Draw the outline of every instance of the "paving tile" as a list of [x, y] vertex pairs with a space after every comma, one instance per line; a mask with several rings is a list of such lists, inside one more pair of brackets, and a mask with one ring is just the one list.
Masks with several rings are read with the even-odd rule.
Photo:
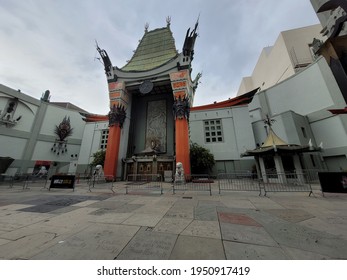
[[209, 221], [217, 221], [218, 219], [216, 207], [217, 206], [205, 205], [203, 206], [199, 206], [195, 207], [194, 212], [194, 219], [198, 220]]
[[324, 255], [334, 258], [340, 258], [347, 259], [347, 240], [338, 237], [338, 236], [319, 231], [306, 227], [296, 224], [282, 222], [278, 222], [266, 225], [263, 224], [269, 234], [281, 245], [293, 248], [301, 249], [307, 251]]
[[221, 239], [221, 235], [220, 228], [218, 221], [205, 221], [193, 220], [188, 226], [182, 233], [182, 235], [184, 235], [202, 237], [210, 238]]
[[269, 198], [265, 197], [250, 197], [249, 200], [254, 206], [257, 209], [284, 209], [286, 208], [282, 206]]
[[312, 229], [331, 234], [343, 239], [347, 240], [347, 223], [335, 223], [336, 220], [338, 220], [338, 219], [334, 220], [334, 224], [333, 222], [332, 224], [330, 219], [322, 218], [311, 218], [313, 219], [306, 220], [299, 223], [301, 225]]
[[307, 220], [315, 217], [315, 216], [303, 210], [299, 209], [267, 209], [265, 211], [280, 218], [289, 222], [295, 223]]
[[140, 227], [118, 225], [102, 224], [95, 224], [97, 225], [92, 225], [85, 229], [63, 240], [61, 239], [57, 240], [56, 244], [43, 252], [37, 254], [30, 259], [43, 260], [76, 260], [80, 259], [89, 260], [110, 260], [120, 253], [124, 247], [136, 233]]
[[24, 208], [32, 206], [31, 204], [9, 204], [7, 205], [1, 206], [0, 209], [0, 217], [2, 212], [8, 213], [4, 211], [13, 211]]
[[261, 227], [261, 224], [260, 224], [253, 219], [248, 216], [244, 214], [232, 213], [218, 212], [219, 221], [222, 223], [227, 223], [243, 225], [248, 226], [252, 226]]
[[272, 237], [267, 232], [264, 228], [256, 226], [249, 226], [227, 223], [220, 223], [221, 231], [223, 240], [252, 244], [264, 245], [269, 246], [274, 246], [272, 247], [278, 246]]
[[0, 259], [20, 259], [18, 258], [26, 259], [30, 259], [34, 255], [47, 248], [47, 244], [55, 239], [56, 235], [53, 233], [38, 233], [33, 235], [28, 235], [15, 241], [9, 242], [1, 246], [0, 255]]
[[278, 247], [265, 246], [252, 244], [239, 243], [235, 242], [223, 241], [226, 257], [227, 259], [232, 260], [284, 260], [288, 259], [288, 258], [283, 249]]
[[124, 249], [115, 259], [128, 260], [164, 260], [169, 259], [171, 253], [177, 238], [176, 234], [163, 233], [150, 230], [152, 229], [141, 228], [141, 229], [134, 237]]
[[87, 220], [88, 222], [101, 223], [121, 224], [122, 223], [131, 216], [134, 214], [130, 213], [120, 213], [113, 211], [115, 210], [103, 209], [98, 209], [88, 215]]
[[194, 219], [194, 205], [186, 204], [180, 204], [178, 205], [176, 204], [173, 206], [166, 212], [165, 217], [178, 218]]
[[52, 205], [40, 204], [42, 205], [37, 205], [20, 209], [18, 209], [19, 211], [26, 212], [44, 213], [46, 213], [63, 208], [65, 206]]
[[331, 257], [308, 251], [305, 251], [300, 249], [287, 247], [285, 246], [281, 246], [288, 257], [295, 260], [327, 260], [332, 259]]
[[147, 206], [148, 205], [144, 206], [135, 210], [134, 213], [151, 214], [162, 214], [164, 216], [169, 211], [170, 207], [171, 206], [161, 206], [163, 205], [157, 206], [159, 205]]
[[178, 238], [170, 256], [170, 260], [221, 260], [225, 259], [225, 256], [222, 241], [218, 239], [210, 238], [199, 237], [180, 235]]
[[102, 201], [98, 201], [93, 203], [94, 204], [89, 204], [88, 207], [93, 208], [102, 208], [113, 209], [118, 208], [126, 204], [126, 202], [119, 201], [115, 201], [106, 200]]
[[154, 231], [171, 233], [176, 234], [181, 234], [187, 227], [192, 221], [192, 219], [179, 218], [175, 218], [165, 217], [161, 219], [159, 223], [155, 226]]
[[155, 227], [158, 223], [163, 217], [163, 215], [161, 214], [141, 214], [137, 213], [132, 215], [121, 224], [130, 225], [132, 225], [150, 227]]
[[221, 201], [224, 205], [224, 206], [232, 208], [239, 208], [252, 209], [256, 209], [252, 202], [247, 199], [232, 199], [229, 197], [223, 197], [225, 196], [221, 197]]

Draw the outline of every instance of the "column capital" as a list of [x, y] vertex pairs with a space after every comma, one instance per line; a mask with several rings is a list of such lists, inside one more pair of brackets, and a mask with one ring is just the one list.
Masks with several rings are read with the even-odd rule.
[[181, 96], [178, 96], [180, 97], [174, 99], [173, 110], [173, 112], [175, 120], [180, 119], [184, 119], [189, 120], [190, 108], [189, 100], [187, 97], [181, 98]]
[[121, 105], [115, 105], [115, 104], [110, 108], [110, 112], [108, 114], [109, 122], [109, 127], [117, 125], [121, 128], [122, 128], [126, 117], [125, 107]]

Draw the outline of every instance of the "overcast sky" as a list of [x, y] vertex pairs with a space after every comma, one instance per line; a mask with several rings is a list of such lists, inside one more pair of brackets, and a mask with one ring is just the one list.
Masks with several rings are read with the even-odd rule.
[[58, 0], [0, 0], [0, 83], [39, 99], [44, 91], [49, 89], [51, 93], [51, 101], [70, 102], [92, 113], [105, 114], [109, 111], [107, 84], [103, 66], [99, 61], [95, 46], [95, 39], [101, 48], [106, 50], [114, 66], [123, 67], [131, 57], [144, 33], [145, 22], [149, 22], [149, 30], [166, 27], [166, 17], [171, 16], [171, 27], [177, 49], [181, 52], [187, 28], [193, 27], [200, 14], [200, 19], [193, 63], [193, 79], [198, 72], [204, 73], [196, 93], [194, 104], [196, 106], [224, 100], [235, 96], [243, 76], [250, 76], [261, 52], [264, 47], [273, 45], [281, 31], [312, 25], [319, 22], [309, 0], [177, 0], [173, 1], [159, 0]]

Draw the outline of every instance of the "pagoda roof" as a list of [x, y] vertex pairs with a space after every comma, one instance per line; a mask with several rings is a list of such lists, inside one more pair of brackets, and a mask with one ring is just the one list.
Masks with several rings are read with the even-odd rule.
[[103, 122], [108, 121], [108, 115], [100, 115], [96, 114], [84, 113], [80, 112], [80, 113], [83, 117], [83, 120], [86, 122]]
[[151, 70], [165, 64], [178, 56], [178, 53], [175, 46], [175, 42], [171, 31], [169, 27], [160, 28], [150, 31], [146, 31], [139, 44], [133, 56], [127, 64], [121, 68], [122, 71], [131, 72], [141, 72]]
[[264, 148], [276, 146], [288, 146], [288, 144], [275, 134], [273, 130], [270, 127], [270, 131], [264, 143], [261, 147], [262, 148]]
[[253, 150], [248, 150], [244, 152], [246, 153], [241, 154], [241, 157], [254, 156], [264, 155], [269, 154], [290, 154], [310, 152], [317, 152], [321, 151], [321, 147], [313, 147], [310, 143], [309, 145], [305, 145], [289, 144], [276, 135], [276, 133], [270, 128], [269, 133], [264, 143], [260, 147]]
[[239, 96], [223, 101], [205, 105], [193, 107], [190, 109], [191, 111], [208, 110], [223, 108], [224, 108], [241, 105], [249, 104], [252, 100], [254, 96], [259, 89], [259, 87], [249, 92]]

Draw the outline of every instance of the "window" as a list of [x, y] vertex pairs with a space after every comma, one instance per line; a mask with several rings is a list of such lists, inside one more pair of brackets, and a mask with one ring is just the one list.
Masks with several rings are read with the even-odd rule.
[[222, 124], [221, 120], [217, 119], [218, 120], [212, 120], [204, 121], [204, 128], [205, 142], [208, 143], [223, 142], [223, 135]]
[[105, 150], [107, 148], [107, 144], [108, 136], [109, 132], [107, 128], [106, 130], [102, 130], [101, 133], [100, 149], [103, 150]]

